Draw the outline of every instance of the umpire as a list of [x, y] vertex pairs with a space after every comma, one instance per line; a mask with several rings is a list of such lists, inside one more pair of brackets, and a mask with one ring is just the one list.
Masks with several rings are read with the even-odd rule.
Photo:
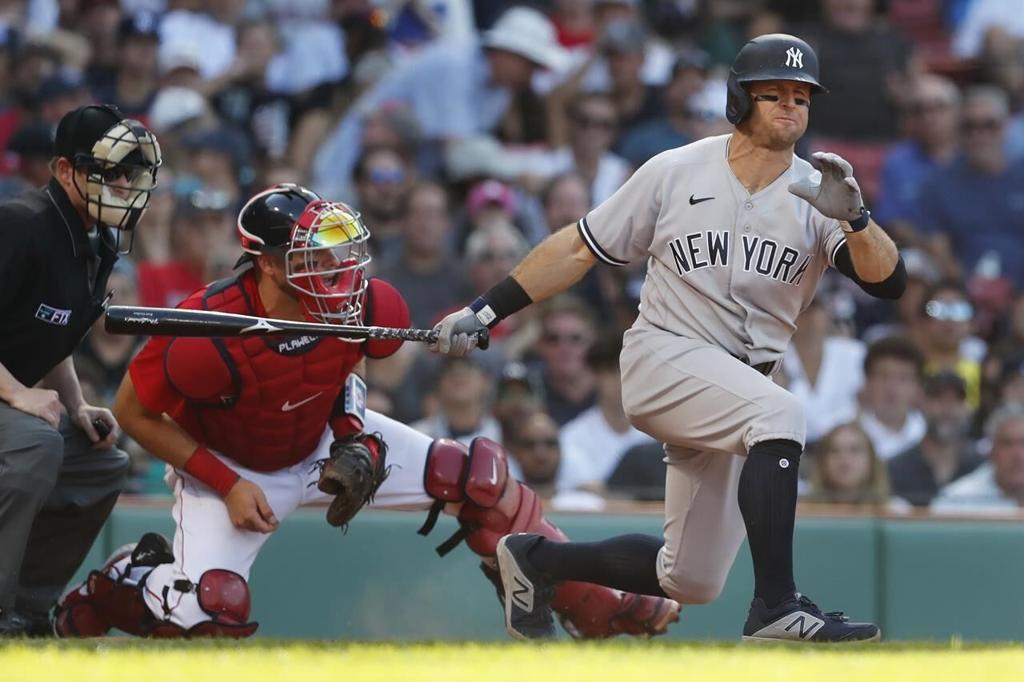
[[102, 313], [109, 297], [105, 286], [115, 260], [130, 249], [132, 232], [148, 203], [160, 162], [160, 149], [152, 133], [136, 121], [126, 120], [114, 106], [90, 105], [68, 112], [56, 129], [50, 183], [0, 204], [0, 399], [0, 636], [49, 633], [49, 610], [80, 565], [116, 501], [128, 467], [128, 456], [114, 446], [120, 431], [110, 410], [86, 404], [70, 354]]

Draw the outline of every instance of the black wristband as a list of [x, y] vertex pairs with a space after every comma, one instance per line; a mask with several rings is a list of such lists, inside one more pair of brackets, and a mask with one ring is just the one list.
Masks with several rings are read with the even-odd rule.
[[871, 216], [870, 212], [866, 208], [862, 206], [860, 216], [854, 220], [848, 221], [852, 232], [858, 232], [864, 229], [868, 226]]
[[469, 307], [476, 315], [478, 320], [487, 327], [491, 328], [507, 317], [530, 305], [533, 301], [519, 283], [509, 275], [483, 295], [471, 303]]

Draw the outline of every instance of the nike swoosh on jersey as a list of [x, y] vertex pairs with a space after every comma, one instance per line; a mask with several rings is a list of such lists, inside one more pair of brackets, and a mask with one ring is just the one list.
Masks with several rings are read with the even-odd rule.
[[689, 199], [690, 205], [695, 205], [707, 201], [714, 199], [714, 197], [709, 197], [701, 198], [697, 199], [692, 193]]
[[283, 412], [288, 412], [293, 410], [313, 400], [322, 394], [322, 391], [321, 391], [302, 400], [294, 404], [291, 404], [290, 401], [286, 401], [284, 405], [282, 405], [281, 410]]

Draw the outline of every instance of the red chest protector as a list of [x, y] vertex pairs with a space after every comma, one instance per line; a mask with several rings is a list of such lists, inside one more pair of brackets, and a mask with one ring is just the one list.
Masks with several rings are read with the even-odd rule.
[[[181, 413], [173, 416], [197, 441], [255, 471], [274, 471], [299, 463], [313, 452], [321, 440], [344, 381], [363, 355], [363, 345], [332, 338], [255, 336], [246, 338], [174, 338], [164, 354], [167, 379], [186, 400]], [[254, 305], [258, 295], [252, 274], [244, 273], [236, 277], [216, 282], [184, 302], [181, 307], [254, 315], [266, 315]]]

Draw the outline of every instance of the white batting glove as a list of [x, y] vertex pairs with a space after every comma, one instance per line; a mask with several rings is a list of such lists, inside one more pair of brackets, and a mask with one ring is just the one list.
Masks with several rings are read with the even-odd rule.
[[488, 328], [478, 319], [476, 315], [468, 306], [443, 318], [432, 330], [439, 332], [437, 342], [427, 347], [431, 350], [443, 354], [458, 357], [462, 357], [468, 354], [477, 347], [481, 331]]
[[789, 185], [788, 189], [792, 194], [805, 200], [825, 216], [848, 222], [861, 218], [863, 203], [861, 191], [853, 173], [852, 165], [837, 154], [825, 152], [816, 152], [812, 156], [820, 165], [821, 171], [815, 171], [808, 176]]

